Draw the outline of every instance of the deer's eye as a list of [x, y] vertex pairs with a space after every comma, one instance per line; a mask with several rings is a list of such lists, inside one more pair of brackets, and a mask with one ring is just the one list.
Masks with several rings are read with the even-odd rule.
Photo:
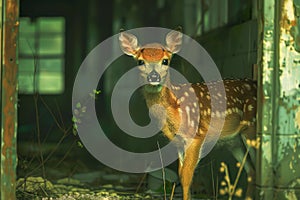
[[163, 59], [162, 62], [163, 65], [168, 65], [169, 63], [168, 59]]
[[144, 63], [144, 61], [142, 60], [138, 60], [138, 65], [143, 65]]

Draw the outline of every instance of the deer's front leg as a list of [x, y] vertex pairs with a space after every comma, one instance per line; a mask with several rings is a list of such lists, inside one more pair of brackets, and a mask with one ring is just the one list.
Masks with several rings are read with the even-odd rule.
[[192, 181], [195, 169], [198, 163], [200, 156], [200, 151], [202, 143], [202, 140], [198, 139], [192, 139], [185, 150], [182, 162], [180, 160], [179, 163], [179, 174], [182, 187], [183, 191], [183, 200], [187, 200], [191, 199], [190, 192], [190, 188]]

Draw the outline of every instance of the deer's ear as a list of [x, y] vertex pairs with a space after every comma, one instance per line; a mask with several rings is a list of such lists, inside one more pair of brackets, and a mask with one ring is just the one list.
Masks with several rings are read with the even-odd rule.
[[178, 31], [173, 30], [167, 34], [166, 38], [166, 42], [167, 48], [170, 52], [175, 53], [179, 52], [181, 48], [182, 43], [182, 39], [183, 35], [182, 33]]
[[120, 46], [121, 48], [124, 53], [130, 56], [135, 56], [136, 53], [139, 49], [137, 37], [132, 34], [126, 32], [122, 32], [119, 34], [119, 38]]

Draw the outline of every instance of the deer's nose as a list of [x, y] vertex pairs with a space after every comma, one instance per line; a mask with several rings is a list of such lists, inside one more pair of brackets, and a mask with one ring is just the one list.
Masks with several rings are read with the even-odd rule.
[[161, 81], [161, 77], [160, 77], [159, 73], [154, 70], [152, 70], [147, 77], [147, 81], [150, 83], [159, 83]]

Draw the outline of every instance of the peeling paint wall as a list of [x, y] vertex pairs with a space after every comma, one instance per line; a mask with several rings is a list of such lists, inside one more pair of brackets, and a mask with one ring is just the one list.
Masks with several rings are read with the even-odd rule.
[[260, 36], [259, 43], [259, 55], [258, 61], [260, 62], [259, 81], [260, 88], [258, 95], [258, 131], [261, 142], [260, 148], [258, 152], [257, 194], [259, 199], [294, 199], [300, 196], [300, 133], [299, 119], [300, 97], [300, 54], [298, 48], [297, 38], [300, 38], [300, 24], [297, 12], [298, 0], [291, 0], [271, 1], [265, 0], [260, 2], [259, 27], [259, 32]]
[[[296, 113], [300, 106], [300, 54], [299, 50], [295, 49], [295, 38], [297, 38], [299, 33], [295, 34], [295, 30], [300, 28], [299, 17], [296, 16], [295, 9], [298, 2], [297, 0], [285, 0], [281, 2], [280, 8], [281, 10], [280, 20], [279, 55], [279, 88], [280, 90], [278, 106], [278, 119], [277, 142], [278, 146], [277, 151], [277, 158], [278, 162], [275, 169], [276, 176], [277, 178], [275, 183], [278, 188], [275, 192], [275, 195], [283, 199], [290, 195], [300, 196], [299, 182], [300, 178], [300, 130], [297, 125], [297, 120]], [[293, 188], [299, 188], [292, 191], [287, 189], [293, 185]], [[283, 193], [279, 190], [281, 188], [285, 189]]]

